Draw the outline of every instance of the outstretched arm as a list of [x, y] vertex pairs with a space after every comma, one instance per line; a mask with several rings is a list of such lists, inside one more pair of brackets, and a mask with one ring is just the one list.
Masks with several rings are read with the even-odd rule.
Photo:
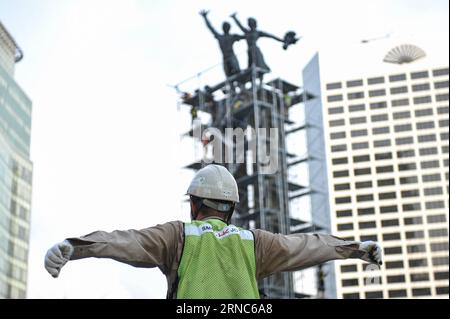
[[273, 35], [262, 31], [260, 31], [260, 36], [262, 37], [266, 37], [271, 38], [278, 41], [283, 43], [285, 42], [284, 40]]
[[346, 241], [331, 235], [321, 234], [295, 234], [289, 235], [275, 234], [262, 230], [253, 230], [255, 237], [255, 241], [257, 265], [257, 278], [261, 279], [277, 272], [284, 271], [296, 271], [323, 263], [332, 260], [352, 258], [358, 258], [368, 262], [372, 262], [381, 264], [381, 247], [374, 242], [368, 242]]
[[[182, 236], [182, 222], [170, 222], [140, 230], [115, 231], [111, 232], [97, 231], [82, 237], [66, 239], [62, 248], [66, 247], [70, 254], [62, 255], [63, 250], [56, 245], [50, 249], [46, 257], [46, 268], [54, 277], [58, 276], [60, 270], [68, 260], [74, 260], [91, 257], [102, 258], [109, 258], [137, 267], [147, 267], [145, 268], [157, 267], [164, 273], [168, 272], [173, 259], [176, 255], [178, 241], [177, 236]], [[57, 258], [60, 256], [65, 258]]]
[[209, 11], [203, 10], [200, 13], [200, 15], [203, 17], [208, 28], [213, 34], [215, 37], [219, 36], [219, 34], [214, 28], [211, 24], [208, 18], [207, 17], [207, 13], [208, 15]]
[[237, 13], [233, 13], [233, 14], [229, 16], [234, 20], [238, 27], [245, 33], [249, 32], [249, 30], [243, 26], [237, 18], [237, 16], [236, 18]]

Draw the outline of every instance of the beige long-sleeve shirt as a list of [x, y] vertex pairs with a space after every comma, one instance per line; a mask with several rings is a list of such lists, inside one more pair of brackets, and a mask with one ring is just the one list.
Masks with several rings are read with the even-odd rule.
[[[144, 267], [149, 268], [158, 267], [167, 278], [168, 290], [167, 298], [176, 298], [177, 274], [178, 268], [181, 258], [184, 241], [184, 223], [180, 221], [175, 221], [139, 230], [115, 231], [111, 232], [97, 231], [81, 237], [66, 239], [75, 247], [71, 260], [90, 257], [109, 258], [138, 267]], [[253, 231], [255, 243], [256, 269], [257, 280], [261, 279], [277, 272], [301, 270], [330, 260], [350, 258], [360, 258], [370, 262], [369, 257], [365, 251], [359, 250], [359, 242], [347, 241], [330, 235], [318, 234], [294, 234], [288, 235], [276, 234], [266, 231], [257, 229]]]

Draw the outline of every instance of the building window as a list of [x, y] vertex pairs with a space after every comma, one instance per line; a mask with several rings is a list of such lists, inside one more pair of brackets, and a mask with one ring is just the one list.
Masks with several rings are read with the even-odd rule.
[[416, 126], [417, 130], [428, 129], [435, 128], [435, 123], [433, 121], [429, 121], [427, 122], [420, 122], [416, 123]]
[[347, 145], [345, 144], [341, 144], [339, 145], [334, 145], [331, 147], [331, 151], [334, 152], [342, 152], [347, 150]]
[[365, 295], [366, 299], [383, 299], [383, 292], [381, 291], [368, 291], [370, 292], [365, 292]]
[[393, 118], [396, 119], [401, 119], [410, 118], [411, 116], [411, 112], [409, 111], [404, 111], [400, 112], [397, 112], [393, 114]]
[[360, 99], [365, 97], [364, 92], [355, 92], [353, 93], [348, 93], [347, 96], [349, 100]]
[[412, 125], [408, 123], [408, 124], [395, 125], [394, 127], [394, 131], [397, 132], [413, 131], [412, 130]]
[[439, 102], [444, 101], [448, 101], [449, 99], [449, 94], [447, 93], [443, 94], [437, 94], [436, 97], [436, 101]]
[[439, 127], [447, 127], [448, 129], [449, 124], [449, 120], [447, 119], [442, 119], [444, 120], [439, 120]]
[[334, 102], [341, 101], [343, 100], [343, 96], [340, 94], [336, 95], [331, 95], [327, 97], [327, 101], [330, 102]]
[[367, 229], [376, 228], [376, 222], [374, 221], [370, 221], [368, 222], [359, 222], [359, 229]]
[[359, 299], [360, 297], [359, 293], [344, 293], [343, 295], [343, 299]]
[[379, 200], [395, 199], [396, 197], [396, 192], [387, 192], [383, 193], [379, 193]]
[[345, 120], [343, 119], [339, 119], [337, 120], [333, 120], [329, 121], [329, 123], [330, 127], [334, 127], [341, 126], [345, 125]]
[[376, 234], [372, 235], [361, 235], [360, 237], [360, 241], [378, 241], [378, 238]]
[[429, 76], [429, 75], [428, 71], [422, 71], [420, 72], [412, 72], [411, 75], [411, 79], [413, 79], [428, 78]]
[[342, 170], [340, 171], [335, 171], [333, 172], [333, 176], [334, 178], [347, 177], [349, 176], [349, 171], [347, 170]]
[[401, 191], [401, 197], [404, 198], [415, 197], [419, 197], [420, 195], [419, 190], [417, 189], [413, 189], [415, 190], [407, 190]]
[[351, 264], [353, 265], [342, 265], [341, 268], [341, 272], [345, 273], [350, 272], [356, 272], [357, 270], [357, 265], [355, 264]]
[[352, 215], [352, 210], [346, 209], [348, 210], [337, 210], [336, 212], [336, 216], [339, 217], [351, 217]]
[[429, 281], [429, 277], [428, 273], [415, 273], [410, 275], [410, 278], [412, 282], [427, 281]]
[[349, 190], [350, 188], [350, 184], [348, 183], [343, 183], [341, 184], [335, 184], [334, 186], [334, 190], [336, 191]]
[[449, 265], [449, 257], [447, 256], [444, 257], [434, 257], [432, 258], [432, 262], [433, 266]]
[[424, 267], [428, 266], [428, 264], [427, 259], [421, 258], [419, 259], [412, 259], [408, 261], [410, 269], [411, 268]]
[[394, 170], [392, 165], [388, 165], [386, 166], [380, 166], [376, 167], [376, 172], [379, 173], [384, 173], [393, 172]]
[[449, 287], [447, 286], [443, 286], [445, 287], [436, 287], [436, 294], [441, 295], [448, 295], [449, 293]]
[[408, 87], [404, 86], [399, 86], [401, 87], [393, 87], [390, 89], [390, 93], [393, 95], [398, 94], [407, 93], [408, 91]]
[[368, 84], [371, 85], [384, 83], [385, 81], [384, 77], [376, 77], [372, 78], [369, 78], [368, 80]]
[[386, 153], [379, 153], [375, 154], [375, 159], [378, 160], [383, 160], [392, 159], [392, 153], [388, 152]]
[[448, 242], [444, 242], [442, 243], [431, 243], [430, 246], [432, 252], [449, 251], [449, 244]]
[[[398, 180], [401, 182], [399, 183], [403, 185], [410, 184], [414, 184], [418, 183], [418, 177], [416, 176], [408, 176], [406, 177], [402, 177]], [[400, 165], [402, 165], [401, 163]], [[407, 163], [406, 165], [408, 165]]]
[[356, 182], [355, 184], [355, 188], [358, 189], [371, 188], [372, 186], [372, 181], [364, 181], [360, 182]]
[[340, 107], [332, 107], [328, 109], [328, 114], [337, 114], [344, 113], [344, 109], [341, 105]]
[[389, 179], [382, 179], [377, 181], [378, 188], [379, 187], [391, 186], [395, 185], [395, 179], [391, 178]]
[[386, 263], [386, 269], [393, 269], [404, 268], [404, 264], [403, 261], [389, 261], [387, 262]]
[[433, 76], [440, 76], [449, 75], [449, 69], [447, 68], [442, 68], [444, 69], [439, 69], [433, 70]]
[[363, 168], [359, 169], [354, 169], [354, 174], [357, 176], [362, 175], [366, 175], [371, 174], [371, 168]]
[[420, 104], [424, 104], [433, 102], [432, 101], [431, 96], [424, 96], [420, 97], [415, 97], [413, 98], [413, 102], [415, 105]]
[[442, 195], [443, 193], [443, 188], [441, 187], [434, 187], [430, 188], [425, 188], [424, 191], [425, 196]]
[[398, 151], [397, 153], [397, 157], [400, 158], [416, 157], [415, 156], [415, 151], [411, 149], [411, 150]]
[[434, 84], [434, 88], [437, 89], [445, 88], [449, 88], [449, 81], [447, 80], [448, 81], [443, 81], [435, 82]]
[[393, 100], [391, 101], [391, 105], [394, 107], [403, 106], [405, 106], [409, 105], [409, 99], [407, 98], [405, 99], [401, 99]]
[[375, 135], [381, 134], [385, 134], [390, 133], [390, 128], [388, 127], [377, 127], [372, 129], [372, 133]]
[[382, 147], [392, 146], [391, 145], [391, 141], [390, 139], [386, 139], [384, 140], [377, 140], [373, 142], [375, 148]]
[[427, 135], [420, 135], [418, 136], [418, 140], [420, 143], [431, 142], [435, 142], [437, 139], [435, 134], [429, 134]]
[[402, 254], [402, 248], [401, 246], [397, 246], [395, 247], [385, 247], [384, 249], [384, 253], [385, 255], [389, 255]]
[[429, 233], [429, 237], [433, 238], [440, 237], [448, 237], [448, 230], [444, 228], [440, 228], [442, 229], [432, 229], [428, 231]]
[[365, 149], [369, 148], [368, 142], [359, 142], [357, 143], [352, 143], [352, 150], [356, 150]]
[[399, 220], [397, 219], [390, 219], [388, 220], [382, 220], [381, 225], [382, 223], [382, 227], [390, 227], [399, 226]]
[[431, 291], [430, 288], [413, 288], [412, 291], [413, 296], [427, 296], [431, 295]]
[[412, 253], [421, 253], [426, 252], [426, 246], [424, 244], [421, 244], [417, 245], [408, 245], [407, 248], [407, 252], [411, 254]]
[[449, 272], [447, 271], [437, 271], [439, 272], [434, 272], [434, 280], [448, 280], [449, 278]]
[[389, 290], [388, 293], [389, 298], [400, 298], [407, 297], [407, 293], [405, 289], [398, 289], [394, 290]]
[[412, 91], [414, 92], [430, 90], [430, 84], [428, 83], [424, 83], [420, 84], [416, 84], [412, 86]]
[[422, 176], [422, 181], [424, 182], [428, 182], [441, 181], [441, 176], [438, 172], [437, 174], [427, 174]]
[[403, 204], [402, 207], [403, 211], [406, 212], [413, 211], [417, 211], [421, 210], [421, 204], [419, 203], [409, 203], [407, 204]]
[[396, 75], [390, 75], [389, 77], [389, 81], [391, 82], [395, 82], [402, 81], [406, 80], [406, 74], [398, 74]]
[[373, 90], [369, 91], [369, 97], [373, 97], [384, 96], [386, 95], [386, 93], [385, 89], [379, 89], [377, 90]]
[[405, 276], [403, 275], [395, 275], [391, 276], [387, 276], [387, 282], [390, 283], [401, 283], [405, 282]]
[[326, 86], [327, 90], [341, 89], [342, 87], [342, 86], [341, 82], [337, 82], [333, 83], [328, 83]]
[[343, 279], [342, 281], [342, 285], [343, 287], [352, 286], [358, 286], [359, 284], [359, 283], [358, 279]]
[[425, 203], [426, 209], [440, 209], [445, 207], [444, 202], [445, 201], [430, 201]]
[[439, 161], [435, 160], [431, 160], [433, 161], [422, 161], [421, 164], [421, 168], [423, 169], [438, 168], [439, 166]]
[[380, 213], [384, 214], [385, 213], [394, 213], [398, 212], [398, 208], [397, 205], [390, 205], [388, 206], [380, 206]]
[[358, 156], [353, 156], [353, 161], [354, 163], [361, 162], [365, 162], [370, 161], [370, 155], [362, 155]]
[[350, 81], [347, 81], [346, 83], [347, 87], [353, 87], [362, 86], [363, 84], [363, 80], [354, 80]]
[[363, 195], [357, 195], [357, 202], [360, 202], [373, 201], [373, 194], [367, 194]]
[[423, 220], [422, 216], [417, 216], [415, 217], [405, 217], [404, 220], [404, 224], [407, 225], [419, 225], [423, 224]]
[[387, 121], [388, 119], [388, 115], [386, 114], [380, 114], [378, 115], [372, 115], [371, 117], [371, 121], [374, 122]]
[[368, 133], [367, 129], [362, 129], [358, 130], [352, 130], [351, 133], [351, 137], [367, 136], [368, 134]]
[[427, 223], [444, 223], [446, 222], [446, 218], [445, 214], [440, 214], [436, 215], [431, 215], [427, 216]]
[[413, 144], [413, 138], [411, 137], [404, 137], [402, 138], [396, 138], [396, 145], [402, 145]]
[[358, 208], [357, 213], [358, 211], [358, 216], [373, 215], [375, 214], [375, 209], [372, 207], [368, 208]]
[[340, 132], [330, 133], [330, 139], [334, 140], [335, 139], [341, 139], [346, 138], [346, 132], [344, 131], [342, 132]]
[[410, 232], [406, 232], [405, 235], [406, 239], [417, 239], [424, 238], [424, 232], [422, 231], [408, 231]]
[[345, 223], [343, 224], [339, 224], [337, 225], [338, 231], [344, 231], [353, 230], [353, 223]]
[[[385, 241], [400, 240], [401, 238], [400, 233], [385, 233], [387, 234], [383, 234], [383, 240]], [[403, 268], [403, 263], [402, 266]]]
[[366, 117], [353, 117], [355, 118], [350, 118], [350, 124], [359, 124], [366, 123], [367, 121]]
[[407, 163], [403, 164], [399, 164], [398, 167], [399, 171], [405, 171], [412, 170], [416, 170], [417, 166], [416, 168], [416, 163]]
[[364, 111], [365, 109], [365, 104], [357, 104], [355, 105], [349, 105], [349, 111], [351, 112]]
[[441, 106], [443, 107], [438, 107], [438, 114], [449, 114], [449, 106]]
[[433, 109], [429, 108], [427, 109], [420, 109], [415, 111], [415, 116], [418, 117], [429, 116], [433, 115]]
[[442, 132], [444, 133], [440, 133], [440, 139], [443, 141], [449, 140], [449, 133], [447, 132]]
[[345, 196], [347, 197], [336, 197], [335, 199], [335, 203], [338, 204], [351, 203], [351, 197], [349, 196]]
[[344, 157], [340, 158], [336, 158], [332, 159], [332, 161], [333, 165], [337, 165], [346, 164], [348, 163], [348, 159], [347, 157]]

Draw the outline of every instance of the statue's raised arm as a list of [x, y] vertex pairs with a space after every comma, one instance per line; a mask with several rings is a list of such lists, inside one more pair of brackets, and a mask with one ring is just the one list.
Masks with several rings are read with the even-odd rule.
[[219, 34], [214, 28], [210, 22], [207, 16], [209, 12], [210, 11], [204, 10], [203, 10], [198, 13], [204, 18], [206, 25], [211, 32], [212, 32], [215, 37], [219, 36]]
[[244, 27], [237, 18], [237, 14], [235, 11], [234, 13], [229, 16], [235, 21], [235, 22], [240, 29], [245, 33], [251, 32], [250, 31], [250, 30]]

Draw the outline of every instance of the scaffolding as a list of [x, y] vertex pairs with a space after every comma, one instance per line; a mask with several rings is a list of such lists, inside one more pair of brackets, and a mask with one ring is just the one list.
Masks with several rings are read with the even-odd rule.
[[[259, 228], [276, 233], [287, 234], [316, 231], [321, 229], [307, 221], [295, 218], [290, 213], [290, 201], [308, 195], [312, 192], [307, 185], [301, 185], [289, 180], [289, 169], [308, 160], [307, 155], [301, 156], [288, 152], [286, 142], [287, 135], [306, 129], [307, 125], [296, 123], [289, 118], [289, 109], [314, 97], [299, 87], [280, 78], [263, 83], [262, 76], [265, 71], [253, 66], [212, 87], [208, 86], [198, 88], [191, 94], [186, 92], [180, 100], [181, 104], [190, 105], [192, 116], [197, 116], [198, 111], [210, 114], [210, 122], [202, 125], [202, 130], [211, 127], [219, 130], [225, 136], [225, 129], [270, 128], [277, 128], [277, 146], [278, 163], [276, 171], [270, 174], [263, 173], [263, 165], [257, 157], [258, 153], [251, 150], [250, 144], [256, 145], [258, 151], [262, 145], [266, 149], [270, 148], [271, 139], [257, 134], [248, 137], [245, 143], [245, 155], [230, 162], [209, 160], [195, 161], [184, 168], [197, 170], [211, 162], [226, 166], [234, 176], [238, 184], [240, 200], [235, 209], [232, 221], [233, 224], [249, 229]], [[259, 284], [261, 298], [303, 298], [307, 296], [294, 290], [294, 278], [292, 273], [285, 272], [275, 274], [262, 280]], [[232, 149], [232, 154], [236, 154], [236, 143], [223, 143], [224, 153]], [[196, 138], [193, 127], [186, 135]]]

